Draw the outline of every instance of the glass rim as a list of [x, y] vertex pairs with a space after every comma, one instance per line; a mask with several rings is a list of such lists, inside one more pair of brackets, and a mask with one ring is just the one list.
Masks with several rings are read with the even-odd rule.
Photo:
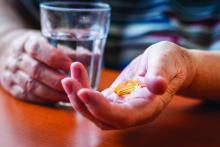
[[[99, 11], [109, 11], [111, 9], [109, 4], [100, 2], [76, 2], [78, 1], [72, 2], [67, 1], [64, 1], [60, 2], [44, 2], [40, 3], [40, 8], [46, 9], [48, 10], [69, 12], [67, 11], [96, 11], [94, 12]], [[70, 5], [81, 5], [94, 6], [94, 8], [76, 8], [72, 7], [74, 8], [68, 7], [70, 8], [66, 7], [68, 8], [62, 7], [60, 7], [58, 6], [63, 4]]]

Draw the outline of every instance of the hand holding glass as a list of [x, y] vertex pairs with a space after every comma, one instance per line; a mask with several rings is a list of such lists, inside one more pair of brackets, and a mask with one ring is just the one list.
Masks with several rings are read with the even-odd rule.
[[[107, 35], [109, 30], [110, 18], [110, 8], [108, 4], [101, 3], [67, 2], [47, 2], [41, 4], [41, 21], [42, 31], [43, 35], [47, 38], [49, 43], [56, 48], [73, 49], [74, 53], [71, 60], [81, 62], [86, 68], [89, 74], [90, 84], [92, 88], [97, 89], [98, 84], [99, 80], [102, 63], [102, 59]], [[57, 62], [62, 62], [61, 60]]]

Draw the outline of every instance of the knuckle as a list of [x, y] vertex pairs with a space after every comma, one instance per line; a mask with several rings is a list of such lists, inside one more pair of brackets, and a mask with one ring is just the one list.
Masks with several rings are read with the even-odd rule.
[[9, 90], [10, 94], [20, 99], [23, 99], [25, 96], [25, 90], [21, 87], [17, 85], [13, 85], [10, 90], [10, 92]]
[[12, 78], [10, 77], [13, 77], [12, 73], [8, 71], [4, 71], [6, 72], [2, 72], [1, 75], [1, 83], [4, 85], [8, 85], [9, 87], [13, 85], [13, 83], [14, 83]]
[[169, 41], [161, 41], [152, 45], [147, 49], [151, 50], [155, 50], [155, 49], [159, 50], [163, 49], [163, 51], [166, 50], [166, 51], [177, 47], [178, 46], [174, 43]]
[[65, 77], [61, 75], [58, 76], [53, 78], [55, 79], [51, 80], [51, 84], [55, 87], [60, 88], [58, 89], [62, 89], [62, 87], [61, 80]]
[[157, 43], [156, 44], [156, 45], [161, 46], [165, 46], [176, 45], [172, 42], [168, 41], [161, 41]]
[[26, 43], [24, 49], [25, 47], [26, 52], [32, 56], [32, 57], [36, 57], [39, 51], [39, 44], [36, 40], [32, 39], [29, 39]]
[[15, 60], [12, 60], [8, 61], [8, 63], [5, 67], [5, 69], [7, 69], [13, 72], [17, 71], [18, 67], [17, 68], [17, 64]]
[[14, 57], [15, 56], [22, 54], [24, 51], [24, 45], [23, 40], [18, 39], [18, 40], [13, 41], [10, 47], [11, 47], [10, 55], [11, 53]]
[[36, 86], [36, 82], [32, 79], [30, 79], [26, 82], [26, 86], [24, 87], [26, 87], [26, 91], [30, 93], [32, 93], [34, 90]]
[[64, 56], [61, 52], [53, 50], [53, 51], [50, 52], [47, 60], [49, 64], [54, 64], [55, 62], [59, 62]]
[[13, 72], [13, 73], [17, 71], [18, 67], [17, 66], [17, 61], [14, 59], [10, 58], [9, 57], [3, 65], [3, 71], [7, 71], [6, 70]]
[[31, 72], [31, 76], [35, 79], [39, 79], [41, 76], [41, 70], [42, 72], [41, 68], [42, 70], [41, 66], [42, 67], [40, 63], [36, 61], [37, 62], [33, 63], [32, 69]]
[[146, 55], [150, 54], [153, 55], [157, 56], [157, 59], [162, 60], [160, 61], [164, 62], [171, 59], [171, 58], [173, 59], [177, 58], [175, 57], [180, 55], [179, 54], [181, 51], [181, 47], [180, 47], [174, 43], [167, 41], [163, 41], [159, 42], [150, 46], [145, 52]]
[[10, 91], [10, 84], [2, 78], [1, 79], [1, 83], [2, 89], [3, 87], [6, 91]]
[[[25, 92], [19, 92], [19, 93], [14, 94], [15, 97], [22, 100], [25, 100], [26, 96]], [[13, 95], [13, 94], [12, 95]]]
[[34, 86], [33, 81], [27, 74], [22, 71], [17, 71], [14, 75], [14, 80], [15, 84], [19, 85], [21, 87], [28, 93], [29, 93], [33, 90]]
[[42, 64], [36, 60], [31, 58], [29, 55], [25, 54], [21, 55], [17, 60], [16, 66], [17, 66], [23, 70], [29, 75], [34, 78], [37, 79], [41, 76], [42, 66], [41, 68]]
[[26, 73], [20, 70], [19, 69], [16, 73], [15, 71], [14, 77], [14, 81], [15, 83], [21, 85], [19, 86], [25, 87], [27, 82], [30, 78]]

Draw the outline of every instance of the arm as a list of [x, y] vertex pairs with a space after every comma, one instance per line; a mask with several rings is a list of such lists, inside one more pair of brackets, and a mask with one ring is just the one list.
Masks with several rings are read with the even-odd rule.
[[217, 101], [220, 102], [220, 52], [201, 51], [199, 50], [187, 50], [189, 53], [194, 59], [194, 64], [196, 69], [195, 70], [196, 72], [190, 85], [189, 85], [181, 90], [180, 94], [188, 97], [192, 97], [199, 98], [205, 100]]
[[[121, 73], [111, 86], [101, 92], [92, 90], [88, 85], [88, 78], [85, 68], [79, 63], [74, 63], [71, 67], [72, 76], [69, 78], [65, 78], [62, 82], [64, 88], [74, 109], [95, 123], [99, 127], [103, 129], [118, 129], [127, 128], [148, 123], [154, 119], [165, 109], [167, 105], [172, 99], [174, 94], [178, 94], [186, 96], [195, 97], [205, 100], [220, 101], [220, 63], [220, 52], [214, 52], [190, 50], [185, 49], [173, 43], [165, 41], [162, 41], [151, 46], [142, 54], [134, 59]], [[130, 94], [123, 97], [118, 96], [114, 91], [114, 88], [120, 83], [132, 79], [138, 79], [142, 86], [137, 89]], [[81, 76], [79, 77], [77, 73], [81, 73]], [[127, 115], [129, 114], [135, 114], [133, 115]]]

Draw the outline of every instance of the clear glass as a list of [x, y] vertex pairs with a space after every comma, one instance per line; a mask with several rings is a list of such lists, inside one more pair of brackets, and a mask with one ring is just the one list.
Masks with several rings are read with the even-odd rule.
[[46, 2], [40, 4], [41, 10], [41, 26], [42, 34], [47, 38], [49, 43], [56, 48], [59, 47], [70, 49], [74, 51], [72, 58], [73, 62], [76, 61], [83, 63], [87, 70], [89, 75], [90, 83], [92, 88], [97, 89], [100, 76], [100, 71], [101, 69], [105, 43], [109, 29], [110, 21], [110, 5], [103, 3], [77, 2]]

